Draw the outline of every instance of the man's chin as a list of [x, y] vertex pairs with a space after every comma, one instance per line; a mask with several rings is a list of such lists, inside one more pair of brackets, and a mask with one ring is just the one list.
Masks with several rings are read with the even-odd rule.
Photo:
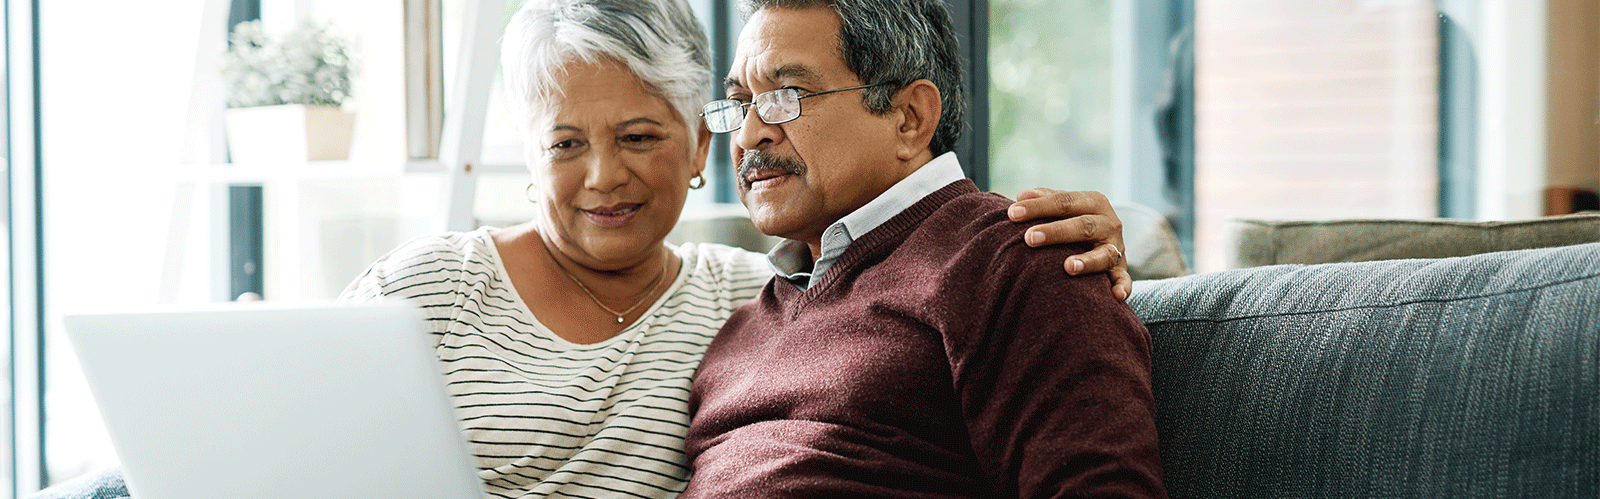
[[771, 236], [783, 237], [792, 231], [794, 224], [775, 209], [777, 205], [771, 204], [753, 203], [747, 198], [744, 202], [750, 214], [750, 219], [753, 225], [764, 234]]

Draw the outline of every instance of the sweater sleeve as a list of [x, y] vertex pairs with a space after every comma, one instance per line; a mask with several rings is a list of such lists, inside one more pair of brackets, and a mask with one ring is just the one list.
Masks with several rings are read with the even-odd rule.
[[1127, 305], [1112, 296], [1106, 274], [1067, 276], [1058, 265], [1074, 249], [1031, 249], [1020, 244], [1020, 236], [986, 251], [965, 253], [980, 261], [961, 262], [947, 268], [983, 269], [968, 276], [967, 293], [947, 293], [969, 310], [974, 304], [986, 311], [952, 323], [961, 330], [945, 332], [955, 385], [977, 461], [998, 497], [1166, 497], [1161, 483], [1150, 372], [1151, 341], [1146, 329]]

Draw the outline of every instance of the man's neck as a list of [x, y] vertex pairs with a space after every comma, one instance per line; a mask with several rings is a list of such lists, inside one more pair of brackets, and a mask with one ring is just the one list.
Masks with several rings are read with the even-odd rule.
[[[863, 205], [854, 207], [852, 213], [859, 210], [879, 197], [899, 183], [904, 181], [925, 166], [935, 158], [930, 150], [924, 149], [920, 153], [913, 157], [902, 161], [892, 168], [896, 168], [901, 172], [898, 179], [870, 197]], [[823, 256], [822, 243], [822, 234], [818, 234], [815, 238], [808, 238], [800, 241], [807, 245], [813, 265]], [[830, 227], [840, 220], [832, 220], [826, 225]]]

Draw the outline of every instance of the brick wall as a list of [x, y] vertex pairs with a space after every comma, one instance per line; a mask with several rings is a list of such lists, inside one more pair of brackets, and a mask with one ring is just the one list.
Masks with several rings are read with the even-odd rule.
[[1204, 272], [1224, 267], [1227, 219], [1427, 218], [1437, 214], [1438, 58], [1437, 13], [1431, 0], [1196, 0], [1196, 268]]

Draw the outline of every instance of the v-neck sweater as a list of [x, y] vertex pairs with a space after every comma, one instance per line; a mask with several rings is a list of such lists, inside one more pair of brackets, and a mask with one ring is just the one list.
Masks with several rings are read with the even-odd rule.
[[1021, 236], [1029, 225], [1010, 222], [1004, 213], [1010, 202], [1001, 196], [980, 193], [968, 179], [938, 190], [854, 242], [817, 284], [804, 291], [784, 279], [772, 279], [754, 301], [737, 310], [712, 342], [697, 373], [690, 399], [692, 418], [685, 445], [694, 473], [684, 497], [1163, 497], [1149, 372], [1150, 336], [1128, 306], [1113, 297], [1106, 274], [1067, 276], [1059, 263], [1082, 248], [1028, 248]]

